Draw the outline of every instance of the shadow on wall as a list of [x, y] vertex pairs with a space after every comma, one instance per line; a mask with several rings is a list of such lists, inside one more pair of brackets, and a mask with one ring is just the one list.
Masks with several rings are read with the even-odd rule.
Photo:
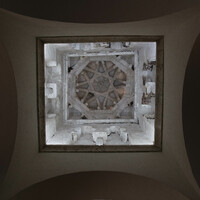
[[146, 0], [136, 0], [138, 1], [128, 0], [125, 1], [121, 0], [103, 0], [99, 1], [87, 0], [82, 1], [76, 0], [64, 0], [52, 1], [42, 0], [44, 1], [36, 0], [20, 0], [16, 1], [0, 1], [0, 7], [22, 15], [30, 16], [36, 18], [51, 20], [80, 23], [104, 23], [123, 22], [143, 20], [158, 17], [169, 14], [197, 5], [200, 2], [197, 0], [169, 0], [165, 1], [153, 0], [150, 2]]
[[140, 176], [117, 172], [94, 172], [83, 172], [60, 176], [50, 179], [44, 181], [36, 184], [26, 189], [19, 193], [14, 197], [10, 200], [42, 200], [46, 199], [51, 200], [59, 199], [78, 200], [128, 200], [161, 200], [189, 200], [177, 191], [173, 190], [162, 184], [153, 180]]
[[16, 85], [13, 70], [7, 53], [5, 48], [4, 47], [2, 42], [0, 40], [0, 70], [1, 68], [0, 77], [0, 97], [1, 95], [0, 102], [0, 124], [1, 128], [0, 133], [0, 187], [1, 189], [1, 185], [4, 178], [9, 165], [10, 160], [13, 150], [15, 139], [17, 128], [17, 98]]
[[192, 169], [194, 175], [200, 187], [200, 155], [199, 157], [200, 149], [200, 129], [199, 125], [200, 119], [200, 109], [199, 102], [200, 84], [199, 80], [200, 74], [200, 33], [195, 42], [191, 52], [186, 70], [183, 91], [182, 114], [184, 135], [187, 152]]

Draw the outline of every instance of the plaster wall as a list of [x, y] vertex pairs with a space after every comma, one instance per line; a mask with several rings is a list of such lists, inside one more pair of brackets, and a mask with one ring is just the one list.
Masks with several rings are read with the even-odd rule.
[[41, 200], [46, 199], [50, 200], [59, 199], [66, 199], [75, 200], [79, 199], [84, 200], [123, 200], [121, 199], [130, 200], [147, 200], [145, 199], [152, 200], [190, 200], [180, 193], [174, 190], [159, 182], [143, 177], [135, 175], [125, 173], [115, 172], [107, 172], [109, 171], [99, 172], [94, 171], [92, 172], [86, 172], [74, 173], [60, 176], [49, 179], [33, 185], [20, 192], [10, 200]]
[[[0, 10], [0, 36], [8, 52], [13, 68], [16, 81], [18, 106], [18, 120], [15, 146], [10, 165], [3, 185], [1, 188], [1, 200], [7, 199], [23, 189], [33, 184], [44, 180], [53, 177], [74, 172], [87, 171], [114, 171], [123, 172], [140, 175], [162, 182], [179, 191], [188, 197], [196, 200], [200, 198], [200, 191], [193, 177], [187, 157], [183, 138], [181, 105], [182, 99], [182, 92], [185, 70], [191, 49], [196, 38], [200, 31], [200, 17], [199, 6], [171, 15], [159, 18], [144, 21], [124, 23], [102, 24], [80, 24], [53, 22], [25, 17]], [[72, 153], [38, 153], [38, 146], [37, 101], [36, 78], [36, 36], [76, 36], [85, 35], [164, 35], [164, 105], [163, 128], [163, 151], [155, 153]]]
[[0, 114], [1, 134], [0, 140], [2, 141], [0, 147], [0, 189], [1, 187], [2, 181], [4, 178], [9, 164], [13, 149], [15, 138], [17, 122], [17, 95], [14, 75], [7, 51], [5, 47], [2, 42], [1, 40], [0, 42], [0, 65], [1, 69], [0, 78], [0, 92], [1, 96], [0, 101]]

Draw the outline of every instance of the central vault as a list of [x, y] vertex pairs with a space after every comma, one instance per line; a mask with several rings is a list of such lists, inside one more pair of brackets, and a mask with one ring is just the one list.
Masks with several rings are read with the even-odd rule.
[[71, 84], [69, 88], [69, 103], [78, 110], [88, 119], [112, 119], [119, 118], [120, 114], [127, 105], [131, 102], [133, 102], [134, 92], [134, 82], [133, 78], [134, 76], [133, 71], [127, 62], [123, 60], [116, 57], [110, 56], [105, 57], [87, 57], [79, 61], [70, 72], [69, 80], [69, 84]]

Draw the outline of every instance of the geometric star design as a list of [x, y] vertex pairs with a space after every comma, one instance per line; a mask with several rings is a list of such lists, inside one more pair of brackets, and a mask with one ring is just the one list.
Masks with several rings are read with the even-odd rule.
[[70, 72], [69, 77], [68, 100], [71, 105], [78, 110], [88, 119], [114, 119], [119, 118], [120, 114], [127, 105], [134, 100], [134, 72], [131, 68], [128, 63], [121, 59], [115, 56], [97, 57], [86, 57], [79, 61], [73, 68]]
[[96, 61], [98, 62], [93, 61], [88, 64], [79, 75], [77, 80], [76, 81], [76, 93], [81, 102], [85, 104], [89, 109], [94, 110], [108, 110], [112, 109], [112, 107], [122, 99], [126, 91], [125, 89], [126, 83], [126, 74], [113, 64], [112, 62], [108, 61]]

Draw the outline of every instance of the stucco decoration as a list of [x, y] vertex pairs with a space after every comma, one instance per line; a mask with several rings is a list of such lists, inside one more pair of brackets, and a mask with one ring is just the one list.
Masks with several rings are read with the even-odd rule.
[[[113, 56], [108, 56], [106, 57], [87, 57], [82, 60], [76, 64], [72, 70], [69, 75], [69, 81], [70, 87], [68, 95], [69, 99], [69, 103], [74, 107], [78, 109], [81, 113], [89, 119], [114, 119], [121, 116], [120, 114], [127, 105], [133, 100], [134, 96], [134, 71], [130, 68], [128, 63], [124, 61]], [[82, 65], [79, 63], [83, 63]]]
[[[47, 38], [47, 41], [38, 50], [45, 54], [39, 60], [38, 78], [44, 82], [41, 86], [43, 93], [38, 94], [38, 98], [43, 99], [39, 110], [43, 116], [45, 112], [45, 132], [41, 139], [50, 150], [55, 149], [55, 145], [67, 151], [133, 151], [136, 145], [146, 150], [160, 150], [160, 138], [161, 130], [155, 130], [155, 123], [161, 124], [161, 120], [162, 104], [157, 103], [157, 113], [155, 113], [156, 102], [160, 102], [162, 97], [162, 89], [155, 89], [161, 87], [162, 83], [162, 59], [157, 63], [157, 57], [162, 58], [161, 53], [157, 52], [157, 47], [162, 48], [162, 42], [159, 44], [157, 40], [162, 41], [162, 37], [146, 37], [142, 38], [135, 36], [128, 38], [123, 36], [114, 38], [104, 36], [91, 38], [84, 37], [56, 38]], [[157, 75], [157, 64], [160, 70]], [[40, 38], [39, 42], [46, 39]], [[158, 120], [155, 122], [155, 114]], [[45, 109], [43, 106], [43, 101], [45, 104]], [[157, 79], [159, 86], [156, 84]]]

